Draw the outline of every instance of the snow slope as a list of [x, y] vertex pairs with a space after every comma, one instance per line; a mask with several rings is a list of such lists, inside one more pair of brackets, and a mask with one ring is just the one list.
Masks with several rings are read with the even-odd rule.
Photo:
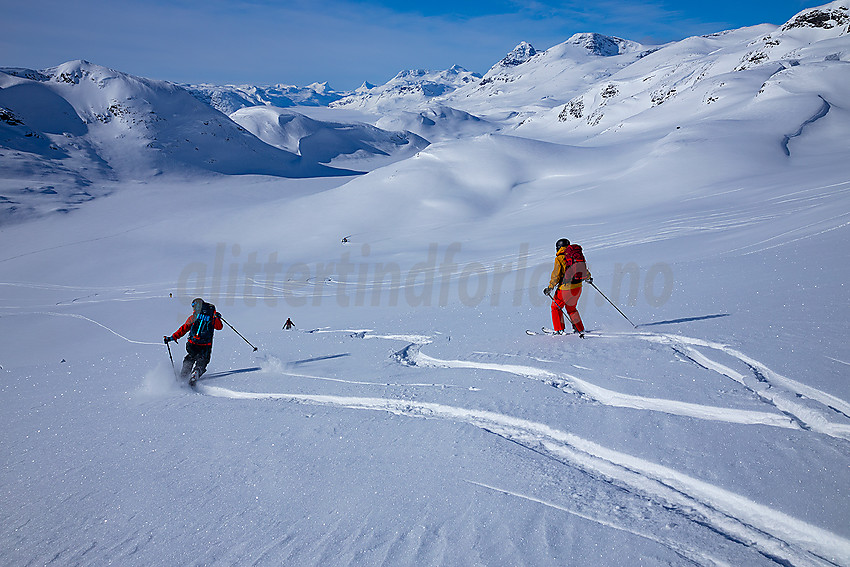
[[[821, 24], [821, 28], [752, 28], [671, 44], [635, 60], [636, 52], [576, 55], [584, 73], [610, 65], [598, 82], [569, 78], [572, 56], [535, 68], [540, 52], [504, 71], [518, 77], [499, 94], [428, 101], [479, 118], [494, 129], [466, 133], [448, 118], [424, 150], [358, 177], [184, 174], [121, 180], [110, 193], [71, 212], [0, 226], [0, 326], [4, 339], [0, 348], [1, 451], [0, 564], [120, 565], [850, 565], [850, 362], [847, 246], [850, 204], [847, 31], [834, 25], [846, 10], [837, 2], [789, 20]], [[596, 286], [639, 326], [634, 328], [592, 287], [585, 285], [580, 306], [588, 338], [525, 335], [551, 321], [546, 286], [558, 237], [582, 243]], [[217, 333], [210, 369], [193, 391], [175, 381], [163, 336], [178, 328], [196, 295], [214, 302], [230, 325]], [[767, 36], [798, 47], [736, 71], [754, 41]], [[604, 109], [599, 123], [559, 114], [580, 94], [589, 110]], [[384, 118], [401, 123], [425, 111], [419, 101]], [[653, 105], [652, 92], [675, 83], [676, 93]], [[337, 109], [313, 109], [312, 119], [330, 124]], [[118, 161], [135, 157], [118, 142], [109, 146]], [[185, 352], [183, 340], [169, 347], [177, 365]], [[18, 153], [48, 151], [31, 139]], [[617, 95], [589, 99], [614, 82]], [[532, 82], [554, 98], [541, 104]], [[70, 109], [64, 125], [78, 127]], [[280, 328], [291, 317], [297, 329]]]
[[363, 166], [363, 160], [377, 156], [394, 161], [411, 155], [428, 145], [428, 141], [406, 130], [398, 131], [389, 131], [367, 124], [319, 121], [299, 113], [275, 107], [261, 107], [257, 106], [242, 109], [233, 113], [231, 119], [268, 144], [299, 155], [309, 162], [330, 163], [336, 160], [357, 160], [357, 167]]

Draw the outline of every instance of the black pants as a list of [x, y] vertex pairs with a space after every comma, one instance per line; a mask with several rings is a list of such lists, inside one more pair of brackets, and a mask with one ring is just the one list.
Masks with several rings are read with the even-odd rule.
[[180, 374], [181, 378], [186, 379], [192, 371], [194, 367], [197, 371], [197, 378], [205, 373], [207, 365], [209, 364], [211, 356], [212, 345], [197, 345], [187, 342], [186, 348], [187, 354], [184, 359], [182, 369]]

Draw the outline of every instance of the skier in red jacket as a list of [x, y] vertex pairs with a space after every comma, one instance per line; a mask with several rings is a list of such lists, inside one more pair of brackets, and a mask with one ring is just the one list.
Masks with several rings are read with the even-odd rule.
[[204, 302], [202, 298], [197, 298], [192, 301], [193, 312], [179, 329], [170, 336], [164, 336], [165, 342], [175, 341], [188, 333], [189, 334], [186, 346], [187, 354], [184, 359], [179, 378], [185, 379], [190, 376], [190, 385], [194, 383], [200, 376], [204, 374], [211, 357], [214, 330], [221, 330], [223, 326], [220, 314], [215, 309], [214, 305]]
[[[556, 241], [556, 255], [554, 267], [548, 287], [544, 289], [544, 294], [552, 298], [551, 311], [555, 334], [564, 334], [565, 324], [562, 309], [566, 309], [568, 315], [574, 331], [584, 336], [584, 325], [576, 308], [581, 294], [583, 281], [593, 282], [587, 267], [581, 247], [575, 244], [571, 244], [569, 240], [563, 238]], [[549, 294], [556, 288], [554, 296]]]

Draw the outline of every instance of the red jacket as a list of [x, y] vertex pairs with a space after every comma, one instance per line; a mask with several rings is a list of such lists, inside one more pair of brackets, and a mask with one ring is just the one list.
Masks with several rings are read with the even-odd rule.
[[[189, 332], [195, 321], [196, 315], [194, 312], [187, 318], [186, 322], [171, 336], [175, 341], [183, 336], [188, 332]], [[200, 342], [199, 337], [197, 335], [189, 337], [188, 342], [198, 346], [208, 346], [212, 344], [211, 342]], [[215, 330], [223, 330], [223, 325], [220, 316], [217, 312], [213, 318], [213, 326]]]

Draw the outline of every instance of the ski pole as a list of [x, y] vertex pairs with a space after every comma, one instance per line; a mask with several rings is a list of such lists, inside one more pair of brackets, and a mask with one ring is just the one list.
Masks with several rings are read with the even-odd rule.
[[167, 335], [165, 338], [164, 336], [164, 341], [168, 350], [170, 360], [171, 360], [172, 367], [175, 378], [177, 375], [176, 368], [174, 364], [173, 358], [168, 339]]
[[255, 352], [259, 349], [252, 344], [228, 322], [219, 314], [219, 318], [226, 324], [250, 346], [252, 347]]
[[639, 327], [631, 321], [623, 312], [623, 311], [612, 302], [592, 281], [588, 281], [594, 288], [604, 298], [635, 328]]

